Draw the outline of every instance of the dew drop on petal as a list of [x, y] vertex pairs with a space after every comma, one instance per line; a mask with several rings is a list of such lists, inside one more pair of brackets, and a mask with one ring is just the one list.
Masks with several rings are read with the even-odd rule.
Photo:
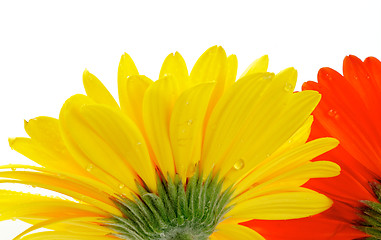
[[264, 74], [263, 79], [268, 80], [272, 79], [272, 75], [265, 75]]
[[142, 143], [141, 142], [137, 142], [136, 144], [137, 146], [141, 146]]
[[242, 158], [238, 160], [234, 165], [234, 169], [239, 170], [243, 169], [245, 165], [244, 161]]
[[94, 166], [93, 164], [89, 164], [86, 168], [87, 173], [88, 172], [91, 172]]
[[12, 167], [11, 169], [12, 171], [16, 171], [16, 168]]
[[190, 126], [193, 124], [193, 120], [191, 119], [190, 118], [187, 122], [187, 125]]
[[294, 89], [294, 88], [293, 84], [292, 84], [288, 82], [286, 82], [284, 86], [284, 90], [288, 92], [292, 92]]
[[332, 118], [337, 119], [338, 117], [337, 111], [333, 109], [330, 109], [328, 112], [328, 116]]
[[124, 184], [120, 184], [119, 187], [121, 189], [125, 188], [125, 185]]

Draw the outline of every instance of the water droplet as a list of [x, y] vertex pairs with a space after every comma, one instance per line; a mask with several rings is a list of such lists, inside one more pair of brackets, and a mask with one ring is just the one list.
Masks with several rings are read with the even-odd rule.
[[137, 142], [136, 144], [137, 146], [141, 146], [142, 143], [141, 142]]
[[177, 141], [178, 141], [178, 145], [181, 146], [185, 146], [186, 142], [187, 144], [187, 139], [183, 138], [179, 138]]
[[266, 158], [269, 158], [270, 156], [270, 154], [266, 154]]
[[331, 109], [328, 111], [328, 115], [332, 118], [337, 119], [338, 117], [337, 111], [333, 109]]
[[191, 119], [190, 118], [187, 122], [187, 125], [190, 126], [193, 124], [193, 120]]
[[16, 171], [16, 168], [14, 167], [11, 168], [12, 171]]
[[292, 84], [288, 82], [286, 82], [284, 86], [284, 90], [288, 92], [292, 92], [294, 89], [294, 88], [293, 84]]
[[125, 185], [124, 184], [120, 184], [119, 187], [121, 189], [125, 188]]
[[89, 164], [86, 169], [86, 171], [91, 172], [94, 167], [94, 165], [93, 164]]
[[272, 79], [272, 75], [268, 74], [270, 75], [267, 75], [263, 76], [263, 79], [268, 80]]
[[237, 170], [240, 170], [244, 168], [245, 164], [243, 159], [242, 158], [240, 159], [234, 164], [234, 168]]
[[188, 105], [189, 105], [190, 102], [188, 101], [187, 100], [185, 104]]

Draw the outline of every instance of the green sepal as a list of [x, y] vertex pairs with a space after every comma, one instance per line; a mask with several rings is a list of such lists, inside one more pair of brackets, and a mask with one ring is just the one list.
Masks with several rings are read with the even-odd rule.
[[180, 176], [176, 175], [173, 180], [168, 174], [167, 179], [159, 172], [156, 177], [157, 183], [157, 192], [153, 192], [144, 184], [137, 182], [138, 193], [130, 198], [123, 196], [116, 197], [112, 199], [116, 206], [122, 213], [124, 217], [114, 216], [104, 225], [110, 228], [116, 233], [112, 235], [121, 239], [140, 240], [207, 240], [209, 236], [213, 233], [217, 225], [222, 221], [225, 214], [230, 210], [232, 206], [227, 207], [231, 199], [233, 192], [232, 187], [228, 187], [222, 192], [223, 180], [211, 174], [204, 180], [203, 173], [196, 170], [195, 174], [189, 178], [183, 183]]

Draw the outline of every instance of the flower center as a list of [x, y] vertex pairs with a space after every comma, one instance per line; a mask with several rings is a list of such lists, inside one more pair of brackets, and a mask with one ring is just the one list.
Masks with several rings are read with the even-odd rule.
[[381, 186], [380, 182], [371, 182], [370, 185], [374, 193], [378, 200], [378, 202], [375, 202], [367, 200], [360, 201], [365, 205], [361, 209], [361, 214], [362, 220], [359, 225], [354, 227], [369, 235], [369, 237], [365, 239], [381, 239]]
[[203, 175], [196, 172], [193, 176], [187, 179], [186, 183], [182, 183], [180, 178], [177, 174], [173, 181], [169, 176], [167, 181], [162, 175], [157, 177], [157, 183], [158, 193], [154, 193], [138, 184], [140, 193], [131, 200], [125, 197], [121, 197], [113, 199], [116, 204], [123, 214], [123, 217], [113, 216], [106, 225], [117, 233], [113, 235], [122, 239], [141, 240], [206, 240], [214, 231], [217, 225], [222, 221], [224, 216], [231, 208], [227, 206], [231, 199], [233, 191], [229, 188], [222, 190], [223, 180], [219, 180], [211, 175], [203, 182]]

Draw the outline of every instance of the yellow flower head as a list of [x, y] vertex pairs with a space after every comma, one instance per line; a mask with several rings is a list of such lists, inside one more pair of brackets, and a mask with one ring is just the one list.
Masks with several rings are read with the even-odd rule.
[[[3, 190], [0, 194], [0, 220], [15, 218], [35, 225], [16, 237], [28, 240], [89, 240], [128, 239], [134, 240], [243, 239], [263, 239], [257, 232], [238, 224], [253, 219], [292, 219], [310, 216], [325, 210], [331, 206], [331, 200], [325, 196], [300, 186], [311, 178], [331, 177], [339, 174], [340, 168], [330, 161], [309, 161], [336, 146], [339, 142], [329, 137], [307, 142], [312, 121], [311, 113], [319, 101], [320, 95], [313, 91], [293, 92], [297, 76], [296, 70], [290, 67], [275, 75], [267, 72], [268, 58], [264, 56], [253, 63], [236, 82], [237, 62], [235, 55], [227, 56], [222, 47], [212, 47], [201, 56], [189, 74], [184, 61], [179, 53], [171, 54], [164, 61], [158, 80], [154, 82], [139, 74], [131, 58], [126, 53], [122, 56], [118, 71], [119, 105], [99, 80], [86, 70], [82, 76], [87, 95], [74, 95], [67, 100], [62, 108], [58, 119], [47, 117], [38, 117], [25, 123], [25, 129], [30, 137], [10, 139], [11, 147], [42, 166], [9, 165], [1, 167], [0, 177], [2, 182], [27, 184], [55, 191], [72, 198], [69, 200]], [[41, 226], [53, 230], [34, 233], [30, 233]]]

